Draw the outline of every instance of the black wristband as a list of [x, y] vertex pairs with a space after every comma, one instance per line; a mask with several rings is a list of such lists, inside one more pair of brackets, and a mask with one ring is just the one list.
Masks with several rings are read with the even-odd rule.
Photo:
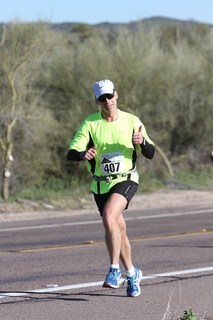
[[86, 152], [87, 151], [83, 151], [79, 153], [79, 156], [80, 160], [85, 160], [83, 158]]

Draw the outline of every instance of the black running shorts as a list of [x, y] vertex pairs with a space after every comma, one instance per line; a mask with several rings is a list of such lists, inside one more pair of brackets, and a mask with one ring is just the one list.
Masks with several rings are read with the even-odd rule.
[[103, 213], [104, 207], [107, 201], [111, 194], [116, 193], [120, 194], [125, 197], [125, 198], [127, 201], [127, 205], [125, 209], [127, 209], [129, 203], [135, 194], [138, 188], [138, 184], [133, 181], [129, 180], [126, 180], [119, 183], [118, 183], [111, 188], [108, 193], [100, 194], [95, 194], [94, 192], [94, 198], [98, 208], [101, 216], [103, 215]]

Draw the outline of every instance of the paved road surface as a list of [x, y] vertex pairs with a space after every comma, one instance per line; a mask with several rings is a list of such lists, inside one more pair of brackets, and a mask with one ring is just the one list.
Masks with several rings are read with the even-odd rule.
[[205, 313], [213, 318], [213, 306], [212, 302], [213, 290], [213, 208], [189, 207], [172, 209], [165, 209], [145, 211], [125, 211], [128, 229], [128, 233], [132, 243], [133, 259], [135, 264], [143, 270], [144, 277], [141, 283], [141, 294], [137, 299], [125, 297], [126, 286], [118, 289], [105, 289], [100, 286], [108, 270], [108, 258], [104, 241], [103, 228], [97, 213], [85, 216], [77, 216], [35, 221], [9, 222], [0, 224], [0, 257], [1, 261], [0, 304], [0, 320], [39, 319], [50, 320], [83, 319], [94, 320], [117, 319], [127, 319], [158, 320], [175, 318], [182, 315], [184, 310], [192, 308], [198, 319]]

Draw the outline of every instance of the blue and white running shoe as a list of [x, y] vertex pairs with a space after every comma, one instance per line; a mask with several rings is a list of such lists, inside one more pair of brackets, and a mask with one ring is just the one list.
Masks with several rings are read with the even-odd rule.
[[140, 282], [142, 278], [142, 271], [139, 269], [135, 267], [134, 266], [135, 270], [135, 275], [131, 276], [127, 276], [127, 283], [128, 281], [127, 289], [126, 293], [128, 297], [136, 297], [140, 295], [141, 291], [140, 286]]
[[103, 287], [119, 288], [120, 284], [122, 284], [123, 280], [121, 276], [121, 270], [110, 267], [108, 275], [107, 275], [104, 284], [103, 282]]

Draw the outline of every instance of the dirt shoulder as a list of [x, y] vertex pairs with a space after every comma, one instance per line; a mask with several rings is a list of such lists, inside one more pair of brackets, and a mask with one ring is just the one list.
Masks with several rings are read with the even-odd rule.
[[[143, 208], [143, 210], [150, 209], [170, 208], [172, 211], [172, 208], [191, 206], [198, 208], [213, 208], [213, 191], [180, 190], [162, 191], [148, 194], [137, 194], [133, 199], [130, 204], [129, 209], [139, 210]], [[82, 201], [81, 207], [76, 209], [70, 209], [65, 206], [59, 209], [49, 205], [50, 206], [46, 205], [46, 208], [41, 209], [35, 208], [29, 201], [21, 205], [17, 203], [9, 204], [0, 204], [0, 222], [28, 220], [42, 219], [74, 215], [88, 214], [98, 212], [93, 200], [91, 196], [91, 199], [84, 201], [84, 197], [78, 201]]]

